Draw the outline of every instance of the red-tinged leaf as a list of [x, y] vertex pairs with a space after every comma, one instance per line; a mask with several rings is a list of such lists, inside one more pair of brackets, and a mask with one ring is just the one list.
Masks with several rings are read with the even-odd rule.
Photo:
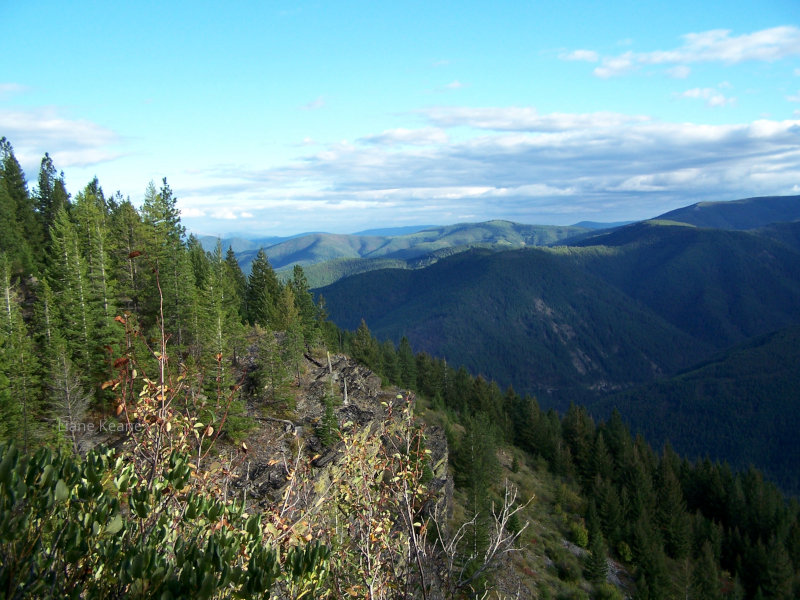
[[110, 380], [103, 382], [101, 385], [101, 389], [104, 390], [108, 388], [113, 386], [116, 382], [115, 380]]
[[124, 408], [124, 404], [120, 403], [117, 407], [116, 410], [116, 414], [117, 416], [121, 414]]
[[128, 255], [129, 260], [137, 257], [141, 255], [142, 253], [141, 251], [135, 250]]
[[114, 368], [119, 368], [126, 365], [129, 361], [129, 357], [123, 357], [116, 359], [114, 363]]
[[126, 322], [125, 318], [119, 315], [117, 315], [114, 319], [115, 321], [120, 323], [124, 325]]

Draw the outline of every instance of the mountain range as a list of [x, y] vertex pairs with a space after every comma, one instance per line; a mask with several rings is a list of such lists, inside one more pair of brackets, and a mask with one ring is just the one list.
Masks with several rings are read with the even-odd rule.
[[564, 410], [571, 401], [585, 404], [596, 416], [607, 416], [615, 406], [632, 427], [658, 444], [668, 440], [683, 454], [698, 457], [706, 454], [741, 468], [753, 462], [794, 493], [800, 492], [797, 471], [800, 447], [793, 434], [800, 425], [800, 387], [794, 379], [799, 363], [795, 348], [800, 317], [800, 196], [697, 204], [644, 221], [604, 230], [581, 231], [538, 247], [471, 247], [419, 269], [385, 268], [346, 277], [318, 290], [325, 298], [332, 321], [353, 330], [363, 318], [376, 338], [398, 340], [405, 335], [416, 350], [424, 351], [538, 398], [541, 405]]

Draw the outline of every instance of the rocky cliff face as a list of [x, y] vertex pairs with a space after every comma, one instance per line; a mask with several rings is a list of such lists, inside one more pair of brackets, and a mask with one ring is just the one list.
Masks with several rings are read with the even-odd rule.
[[[247, 411], [259, 422], [258, 428], [247, 437], [248, 457], [236, 486], [253, 504], [266, 506], [280, 497], [298, 453], [312, 460], [317, 476], [324, 477], [325, 468], [335, 463], [341, 452], [341, 442], [325, 447], [318, 433], [324, 417], [326, 396], [334, 398], [334, 412], [338, 426], [374, 431], [387, 419], [396, 418], [413, 395], [397, 388], [382, 388], [380, 378], [364, 366], [341, 354], [322, 356], [305, 355], [300, 384], [290, 390], [294, 397], [294, 411], [265, 410], [263, 396], [254, 389]], [[443, 431], [437, 427], [427, 427], [425, 431], [425, 445], [430, 452], [429, 463], [431, 475], [426, 485], [435, 497], [435, 508], [440, 515], [450, 516], [452, 512], [453, 481], [448, 471], [448, 445]], [[270, 416], [271, 411], [281, 416]]]

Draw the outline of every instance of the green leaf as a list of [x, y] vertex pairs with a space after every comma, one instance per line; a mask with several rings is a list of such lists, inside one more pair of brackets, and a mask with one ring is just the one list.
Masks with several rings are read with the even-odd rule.
[[123, 521], [120, 514], [116, 514], [108, 525], [106, 529], [107, 532], [112, 535], [118, 533], [122, 529], [123, 525]]
[[69, 490], [66, 484], [63, 479], [59, 479], [55, 487], [55, 498], [57, 502], [61, 502], [66, 501], [69, 497]]

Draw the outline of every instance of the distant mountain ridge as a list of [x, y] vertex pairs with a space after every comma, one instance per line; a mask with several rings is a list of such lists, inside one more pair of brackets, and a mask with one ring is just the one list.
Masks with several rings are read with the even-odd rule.
[[665, 213], [655, 218], [686, 223], [700, 227], [735, 230], [747, 230], [760, 228], [775, 223], [792, 222], [800, 219], [800, 195], [787, 196], [756, 197], [731, 201], [709, 202], [701, 202]]
[[[234, 250], [243, 270], [247, 273], [259, 249], [263, 248], [275, 270], [290, 270], [297, 264], [306, 268], [323, 263], [333, 263], [318, 271], [308, 270], [307, 275], [312, 286], [327, 284], [351, 273], [351, 264], [342, 270], [343, 261], [389, 259], [396, 268], [418, 268], [436, 261], [442, 257], [474, 247], [507, 248], [548, 245], [591, 230], [572, 226], [527, 225], [501, 220], [479, 223], [464, 223], [446, 226], [435, 226], [422, 229], [401, 228], [412, 232], [399, 235], [371, 235], [316, 233], [303, 234], [289, 238], [266, 238], [262, 241], [275, 241], [270, 244], [261, 244], [257, 241], [250, 242], [236, 238]], [[381, 261], [362, 264], [356, 271], [385, 266]], [[214, 247], [217, 239], [204, 237], [200, 240], [204, 247]], [[223, 247], [227, 248], [227, 240], [223, 240]]]

